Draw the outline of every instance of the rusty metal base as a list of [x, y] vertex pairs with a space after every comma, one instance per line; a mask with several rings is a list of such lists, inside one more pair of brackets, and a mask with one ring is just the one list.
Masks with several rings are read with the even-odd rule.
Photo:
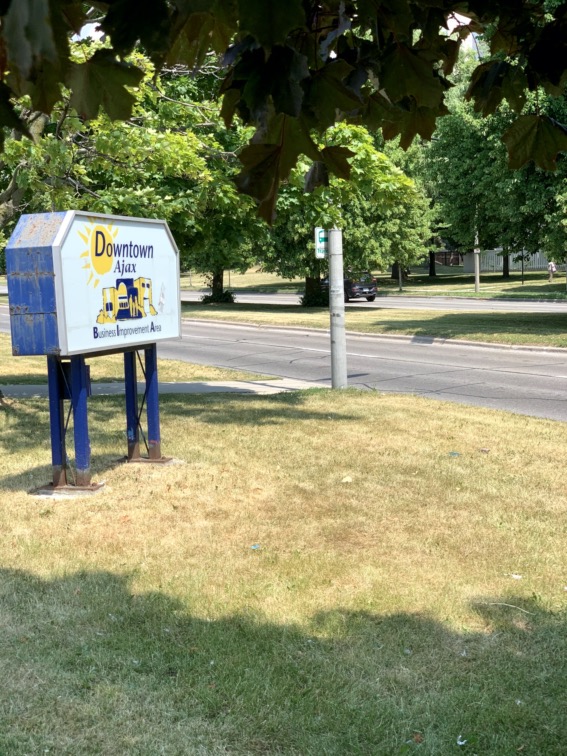
[[52, 483], [33, 490], [28, 493], [38, 496], [58, 496], [67, 497], [91, 495], [97, 493], [105, 486], [105, 481], [82, 486], [76, 485], [62, 485], [56, 486]]
[[168, 457], [151, 458], [147, 457], [135, 457], [130, 459], [127, 457], [123, 458], [128, 464], [139, 463], [162, 464], [172, 464], [175, 459]]

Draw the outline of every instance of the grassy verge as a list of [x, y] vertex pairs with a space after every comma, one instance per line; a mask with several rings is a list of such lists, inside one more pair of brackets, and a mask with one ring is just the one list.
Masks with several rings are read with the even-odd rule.
[[[16, 357], [12, 356], [10, 335], [0, 333], [0, 385], [17, 384], [41, 384], [47, 382], [46, 358], [38, 356]], [[265, 376], [247, 372], [201, 365], [171, 360], [159, 359], [159, 380], [164, 382], [223, 381], [254, 380], [266, 379]], [[96, 382], [105, 382], [122, 381], [124, 377], [124, 361], [122, 355], [109, 355], [88, 360], [91, 370], [91, 381]], [[139, 367], [139, 379], [143, 381], [143, 371]]]
[[[350, 331], [380, 335], [387, 334], [466, 340], [514, 345], [526, 345], [548, 347], [567, 347], [567, 314], [515, 313], [490, 312], [486, 313], [388, 309], [387, 300], [379, 309], [359, 308], [354, 304], [346, 306], [346, 328]], [[232, 305], [205, 306], [198, 304], [183, 304], [183, 313], [185, 317], [204, 319], [215, 319], [254, 324], [312, 328], [329, 328], [329, 312], [323, 308], [306, 308], [290, 306]]]
[[[567, 296], [565, 274], [562, 272], [555, 276], [553, 283], [549, 283], [546, 270], [525, 272], [523, 284], [521, 273], [514, 271], [508, 279], [504, 279], [501, 273], [482, 273], [480, 279], [480, 292], [476, 294], [474, 288], [474, 275], [462, 273], [462, 268], [440, 267], [436, 277], [429, 277], [427, 269], [414, 268], [408, 280], [404, 283], [402, 295], [419, 296], [450, 296], [480, 298], [503, 298], [564, 300]], [[387, 274], [378, 274], [379, 293], [400, 295], [397, 282]]]
[[558, 454], [567, 441], [564, 424], [406, 397], [356, 392], [313, 391], [267, 397], [167, 396], [161, 401], [163, 451], [186, 463], [167, 467], [115, 466], [125, 447], [121, 401], [94, 397], [90, 417], [95, 478], [108, 484], [97, 497], [66, 501], [37, 500], [24, 492], [50, 479], [49, 430], [45, 401], [4, 401], [0, 409], [2, 468], [0, 487], [0, 661], [4, 679], [0, 692], [0, 753], [115, 754], [430, 754], [559, 754], [564, 752], [564, 701], [567, 658], [566, 492]]
[[[567, 298], [567, 288], [564, 271], [560, 271], [556, 276], [553, 283], [548, 283], [547, 271], [526, 271], [522, 282], [521, 272], [513, 271], [509, 279], [504, 279], [501, 273], [486, 272], [481, 274], [479, 295], [474, 292], [474, 275], [462, 273], [462, 267], [452, 267], [437, 265], [437, 276], [429, 277], [428, 269], [418, 266], [414, 267], [408, 280], [404, 283], [402, 292], [398, 292], [398, 281], [391, 278], [389, 272], [373, 271], [378, 280], [379, 290], [382, 295], [392, 294], [414, 296], [450, 296], [480, 298], [506, 298], [562, 300]], [[303, 278], [286, 279], [254, 268], [242, 274], [234, 271], [225, 271], [224, 282], [225, 288], [235, 292], [296, 293], [303, 293], [305, 286]], [[181, 277], [181, 288], [189, 290], [202, 291], [208, 290], [209, 284], [205, 275], [183, 273]], [[0, 285], [6, 285], [6, 276], [0, 276]]]

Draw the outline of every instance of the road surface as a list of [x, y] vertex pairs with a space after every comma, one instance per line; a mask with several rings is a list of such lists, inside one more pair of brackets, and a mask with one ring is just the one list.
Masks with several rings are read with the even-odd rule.
[[[415, 338], [347, 335], [348, 386], [387, 392], [406, 393], [563, 421], [567, 421], [567, 350], [546, 350], [495, 348]], [[330, 341], [328, 332], [322, 331], [236, 325], [194, 320], [183, 320], [183, 340], [162, 342], [158, 347], [160, 357], [231, 368], [311, 382], [315, 385], [331, 385]], [[0, 330], [9, 331], [8, 308], [0, 304]]]

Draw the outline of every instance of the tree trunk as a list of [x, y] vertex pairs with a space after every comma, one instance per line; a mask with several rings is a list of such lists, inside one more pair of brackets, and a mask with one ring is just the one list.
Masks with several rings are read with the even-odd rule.
[[436, 276], [436, 267], [435, 252], [430, 251], [429, 254], [429, 276], [432, 277]]
[[[394, 262], [392, 266], [391, 278], [397, 281], [399, 280], [400, 274], [399, 270], [400, 266], [398, 262]], [[402, 266], [401, 272], [403, 281], [407, 281], [408, 277], [409, 269]]]
[[305, 281], [305, 295], [309, 300], [318, 298], [321, 290], [319, 277], [314, 277], [306, 276]]
[[213, 272], [211, 280], [211, 292], [213, 299], [222, 299], [223, 294], [224, 290], [224, 271], [225, 270], [221, 269]]
[[503, 278], [507, 278], [506, 279], [510, 278], [510, 270], [509, 255], [504, 253], [503, 258]]

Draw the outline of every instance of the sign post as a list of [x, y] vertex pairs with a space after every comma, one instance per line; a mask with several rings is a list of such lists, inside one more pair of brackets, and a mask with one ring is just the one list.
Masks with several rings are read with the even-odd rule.
[[342, 231], [336, 228], [328, 230], [329, 242], [329, 297], [330, 319], [332, 388], [347, 388], [346, 336], [345, 327], [345, 305], [342, 240]]

